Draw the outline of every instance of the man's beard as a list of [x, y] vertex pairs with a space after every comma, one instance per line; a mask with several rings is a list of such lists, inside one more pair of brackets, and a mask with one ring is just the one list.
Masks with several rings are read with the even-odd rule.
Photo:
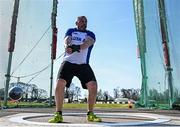
[[82, 30], [86, 30], [87, 25], [84, 25], [80, 27]]

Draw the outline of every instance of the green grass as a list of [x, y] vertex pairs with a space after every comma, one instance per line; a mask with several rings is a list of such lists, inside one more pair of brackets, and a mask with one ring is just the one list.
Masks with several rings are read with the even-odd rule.
[[[95, 108], [101, 108], [105, 109], [108, 108], [106, 109], [111, 108], [128, 108], [128, 104], [107, 104], [103, 103], [105, 104], [95, 104]], [[87, 108], [87, 104], [82, 103], [84, 104], [80, 103], [81, 104], [77, 103], [67, 103], [62, 106], [65, 108], [82, 108], [80, 109], [85, 108]]]
[[[19, 103], [15, 102], [8, 102], [8, 108], [14, 108], [18, 107], [22, 108], [35, 107], [33, 108], [40, 107], [49, 107], [48, 103], [44, 103], [30, 102], [17, 102]], [[103, 103], [105, 104], [95, 104], [95, 108], [98, 108], [96, 109], [100, 108], [104, 109], [113, 108], [128, 108], [128, 104], [107, 104]], [[87, 108], [87, 104], [85, 103], [65, 103], [63, 106], [63, 108], [78, 108], [85, 109]]]
[[95, 107], [98, 108], [128, 108], [128, 104], [96, 104]]
[[28, 107], [26, 108], [31, 107], [35, 107], [33, 108], [38, 107], [48, 107], [48, 104], [47, 103], [43, 103], [31, 102], [9, 102], [8, 100], [7, 106], [8, 104], [8, 108], [14, 108], [19, 107], [24, 108]]

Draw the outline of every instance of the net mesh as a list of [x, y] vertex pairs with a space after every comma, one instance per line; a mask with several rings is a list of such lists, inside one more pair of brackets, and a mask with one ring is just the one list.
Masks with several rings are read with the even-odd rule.
[[[19, 4], [18, 19], [17, 17], [16, 35], [15, 46], [12, 59], [11, 70], [11, 74], [10, 72], [11, 78], [9, 88], [15, 85], [19, 85], [23, 88], [24, 92], [27, 92], [29, 97], [34, 96], [41, 99], [46, 98], [49, 96], [50, 83], [49, 78], [50, 80], [51, 53], [52, 32], [51, 25], [51, 17], [53, 2], [50, 0], [40, 0], [36, 1], [32, 0], [20, 0]], [[5, 24], [1, 24], [7, 32], [1, 32], [2, 39], [1, 37], [2, 44], [1, 42], [2, 52], [3, 56], [1, 56], [2, 63], [1, 70], [2, 71], [1, 76], [1, 86], [0, 84], [1, 89], [5, 87], [5, 78], [4, 74], [8, 73], [7, 72], [8, 60], [8, 45], [10, 29], [12, 18], [13, 11], [14, 1], [1, 1], [1, 12], [4, 13], [0, 15], [3, 16], [0, 18]], [[1, 97], [3, 98], [3, 94]]]
[[[158, 2], [163, 2], [160, 0], [158, 1], [154, 0], [150, 1], [146, 0], [137, 1], [139, 0], [134, 0], [134, 6], [136, 26], [138, 42], [139, 47], [141, 56], [141, 61], [142, 77], [143, 77], [142, 81], [141, 94], [140, 105], [148, 107], [171, 108], [176, 104], [180, 104], [179, 100], [180, 96], [180, 88], [179, 90], [180, 84], [179, 75], [180, 71], [179, 67], [180, 63], [180, 53], [178, 49], [180, 47], [178, 33], [180, 32], [180, 28], [178, 25], [180, 12], [178, 10], [178, 6], [180, 6], [180, 1], [176, 0], [170, 2], [170, 1], [166, 0], [164, 1], [165, 5], [165, 9], [168, 38], [169, 40], [168, 44], [172, 71], [171, 70], [172, 76], [172, 90], [170, 90], [169, 85], [169, 81], [166, 66], [164, 62], [163, 48], [162, 43], [162, 38], [160, 19], [159, 9]], [[169, 96], [172, 91], [172, 97]]]

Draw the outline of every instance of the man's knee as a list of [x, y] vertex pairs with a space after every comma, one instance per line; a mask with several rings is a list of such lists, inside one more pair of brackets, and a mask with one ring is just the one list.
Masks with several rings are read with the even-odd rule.
[[97, 82], [95, 81], [91, 81], [86, 84], [88, 90], [97, 90]]
[[58, 79], [57, 81], [56, 88], [61, 88], [59, 87], [64, 88], [66, 85], [66, 81], [63, 79]]

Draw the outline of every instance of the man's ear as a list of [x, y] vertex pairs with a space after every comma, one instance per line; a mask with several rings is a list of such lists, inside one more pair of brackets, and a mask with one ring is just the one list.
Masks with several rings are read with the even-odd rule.
[[77, 27], [78, 23], [78, 22], [76, 21], [75, 23]]

